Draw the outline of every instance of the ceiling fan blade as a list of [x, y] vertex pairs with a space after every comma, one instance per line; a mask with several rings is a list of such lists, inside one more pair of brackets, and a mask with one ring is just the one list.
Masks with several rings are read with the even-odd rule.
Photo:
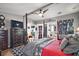
[[31, 13], [34, 14], [38, 15], [38, 13]]
[[47, 12], [49, 10], [47, 9], [43, 11], [43, 14]]

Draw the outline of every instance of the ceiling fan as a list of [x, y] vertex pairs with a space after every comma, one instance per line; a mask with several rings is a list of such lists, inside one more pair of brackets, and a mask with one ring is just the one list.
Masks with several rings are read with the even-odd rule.
[[40, 9], [39, 11], [32, 13], [38, 15], [42, 17], [44, 17], [44, 14], [49, 10], [47, 9], [44, 10]]

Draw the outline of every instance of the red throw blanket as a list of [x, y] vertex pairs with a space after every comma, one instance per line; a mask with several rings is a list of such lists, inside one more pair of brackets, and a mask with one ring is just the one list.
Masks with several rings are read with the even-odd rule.
[[47, 46], [43, 48], [42, 52], [42, 56], [72, 56], [72, 54], [64, 54], [62, 50], [61, 52], [60, 46], [60, 42], [62, 41], [58, 40], [55, 40], [55, 41], [51, 43]]

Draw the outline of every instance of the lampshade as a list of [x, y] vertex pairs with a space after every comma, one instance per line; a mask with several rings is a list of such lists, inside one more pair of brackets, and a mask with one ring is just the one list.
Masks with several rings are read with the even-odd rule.
[[79, 27], [77, 27], [76, 32], [79, 32]]

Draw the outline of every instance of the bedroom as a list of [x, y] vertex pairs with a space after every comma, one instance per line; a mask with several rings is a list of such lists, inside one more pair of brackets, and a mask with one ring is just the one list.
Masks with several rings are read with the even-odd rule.
[[[79, 27], [79, 4], [77, 3], [0, 3], [0, 36], [1, 34], [0, 39], [0, 55], [3, 56], [7, 56], [5, 55], [10, 56], [74, 56], [74, 55], [78, 56], [79, 55], [78, 48], [79, 50], [78, 45], [78, 41], [79, 35], [78, 37]], [[72, 45], [67, 45], [70, 43]], [[75, 49], [72, 48], [76, 47], [75, 48]], [[75, 40], [72, 39], [77, 39]]]

